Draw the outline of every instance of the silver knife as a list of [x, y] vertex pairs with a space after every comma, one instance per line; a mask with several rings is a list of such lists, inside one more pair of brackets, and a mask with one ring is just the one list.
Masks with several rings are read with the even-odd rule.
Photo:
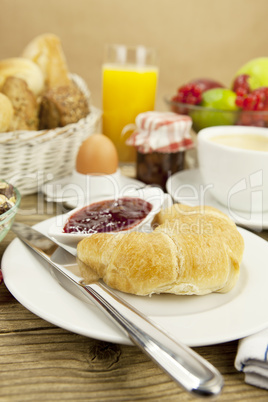
[[[198, 396], [206, 397], [218, 395], [221, 391], [223, 386], [223, 379], [218, 370], [207, 361], [187, 346], [180, 343], [169, 335], [151, 320], [117, 295], [109, 288], [101, 282], [96, 282], [85, 285], [79, 281], [77, 277], [71, 274], [66, 273], [66, 265], [55, 262], [54, 254], [62, 250], [60, 246], [49, 238], [29, 226], [19, 223], [14, 223], [11, 230], [27, 245], [51, 265], [58, 281], [74, 295], [85, 300], [89, 299], [103, 311], [109, 318], [113, 320], [130, 339], [136, 345], [154, 361], [175, 381], [186, 390]], [[64, 250], [70, 258], [72, 265], [76, 265], [73, 255]]]

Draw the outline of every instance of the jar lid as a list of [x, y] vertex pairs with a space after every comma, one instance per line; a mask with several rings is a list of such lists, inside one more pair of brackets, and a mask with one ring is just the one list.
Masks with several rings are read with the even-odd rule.
[[171, 112], [162, 112], [150, 111], [138, 115], [135, 120], [136, 128], [126, 142], [127, 145], [131, 145], [137, 148], [138, 151], [142, 153], [158, 152], [167, 153], [172, 153], [180, 151], [184, 151], [195, 146], [190, 134], [192, 123], [192, 119], [186, 115], [181, 115]]

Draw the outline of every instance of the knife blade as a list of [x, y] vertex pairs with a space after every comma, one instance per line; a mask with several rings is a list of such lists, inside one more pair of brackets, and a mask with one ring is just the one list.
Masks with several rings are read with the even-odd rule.
[[97, 306], [113, 321], [117, 324], [130, 340], [151, 358], [155, 362], [176, 382], [186, 390], [198, 396], [207, 397], [218, 395], [221, 391], [224, 383], [223, 378], [217, 369], [202, 357], [190, 348], [174, 339], [155, 323], [116, 294], [103, 283], [99, 281], [84, 285], [77, 276], [72, 274], [68, 269], [68, 254], [71, 261], [71, 265], [75, 266], [74, 256], [64, 249], [67, 264], [60, 264], [55, 261], [55, 253], [63, 251], [61, 247], [51, 239], [29, 226], [15, 222], [12, 227], [12, 231], [17, 235], [19, 239], [50, 264], [58, 281], [74, 295], [85, 300], [89, 300]]

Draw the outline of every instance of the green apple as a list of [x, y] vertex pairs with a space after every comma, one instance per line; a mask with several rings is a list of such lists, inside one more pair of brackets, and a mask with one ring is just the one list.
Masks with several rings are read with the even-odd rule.
[[237, 110], [238, 108], [235, 102], [236, 100], [236, 96], [237, 96], [235, 92], [229, 89], [225, 88], [213, 88], [203, 93], [202, 100], [200, 106], [216, 109], [225, 110]]
[[237, 117], [235, 112], [239, 109], [235, 103], [236, 97], [236, 93], [229, 89], [225, 88], [214, 88], [204, 92], [202, 96], [202, 101], [199, 105], [203, 107], [203, 109], [195, 110], [190, 114], [192, 118], [193, 122], [193, 127], [196, 132], [203, 128], [212, 126], [227, 125], [233, 125], [235, 122]]
[[252, 59], [240, 68], [235, 75], [234, 79], [235, 78], [240, 75], [245, 74], [249, 75], [249, 81], [250, 89], [253, 90], [258, 88], [262, 86], [268, 86], [268, 57], [262, 57], [260, 58]]

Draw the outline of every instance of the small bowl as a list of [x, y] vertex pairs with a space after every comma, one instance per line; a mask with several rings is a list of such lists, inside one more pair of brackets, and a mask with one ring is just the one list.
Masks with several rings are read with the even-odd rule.
[[248, 111], [238, 110], [232, 111], [208, 108], [196, 105], [192, 105], [178, 102], [174, 101], [170, 98], [165, 98], [165, 101], [169, 107], [170, 111], [180, 114], [184, 114], [188, 115], [192, 118], [193, 124], [193, 130], [197, 133], [202, 129], [213, 126], [235, 125], [245, 126], [268, 127], [268, 111]]
[[14, 206], [2, 214], [0, 216], [0, 242], [4, 239], [10, 229], [12, 225], [19, 206], [21, 200], [21, 196], [17, 188], [13, 187], [16, 199]]
[[[159, 212], [161, 208], [169, 206], [173, 203], [170, 196], [164, 193], [162, 189], [158, 187], [145, 187], [138, 189], [129, 191], [124, 193], [123, 198], [127, 197], [140, 198], [152, 204], [153, 208], [145, 218], [137, 225], [130, 229], [122, 231], [125, 233], [135, 230], [136, 231], [142, 231], [147, 232], [151, 231], [151, 222], [155, 214]], [[90, 236], [92, 234], [70, 233], [66, 233], [62, 231], [65, 225], [70, 216], [72, 216], [76, 212], [82, 209], [81, 205], [80, 207], [74, 209], [66, 214], [57, 216], [57, 218], [49, 229], [48, 233], [50, 237], [54, 238], [58, 242], [68, 245], [72, 246], [76, 246], [78, 242], [86, 237]], [[99, 201], [109, 200], [113, 199], [116, 200], [116, 197], [102, 197], [95, 199], [92, 204]], [[119, 233], [118, 231], [113, 233]]]
[[[268, 141], [268, 128], [237, 126], [219, 126], [217, 127], [211, 127], [201, 130], [197, 137], [197, 149], [199, 166], [203, 181], [216, 200], [226, 207], [230, 211], [246, 211], [252, 213], [261, 213], [268, 210], [268, 151], [261, 150], [245, 149], [232, 146], [212, 141], [218, 136], [223, 136], [229, 140], [228, 137], [232, 137], [232, 142], [237, 135], [244, 147], [247, 140], [247, 135], [252, 135], [255, 142], [259, 136], [264, 137], [264, 142]], [[263, 149], [263, 145], [260, 145], [260, 149]]]

